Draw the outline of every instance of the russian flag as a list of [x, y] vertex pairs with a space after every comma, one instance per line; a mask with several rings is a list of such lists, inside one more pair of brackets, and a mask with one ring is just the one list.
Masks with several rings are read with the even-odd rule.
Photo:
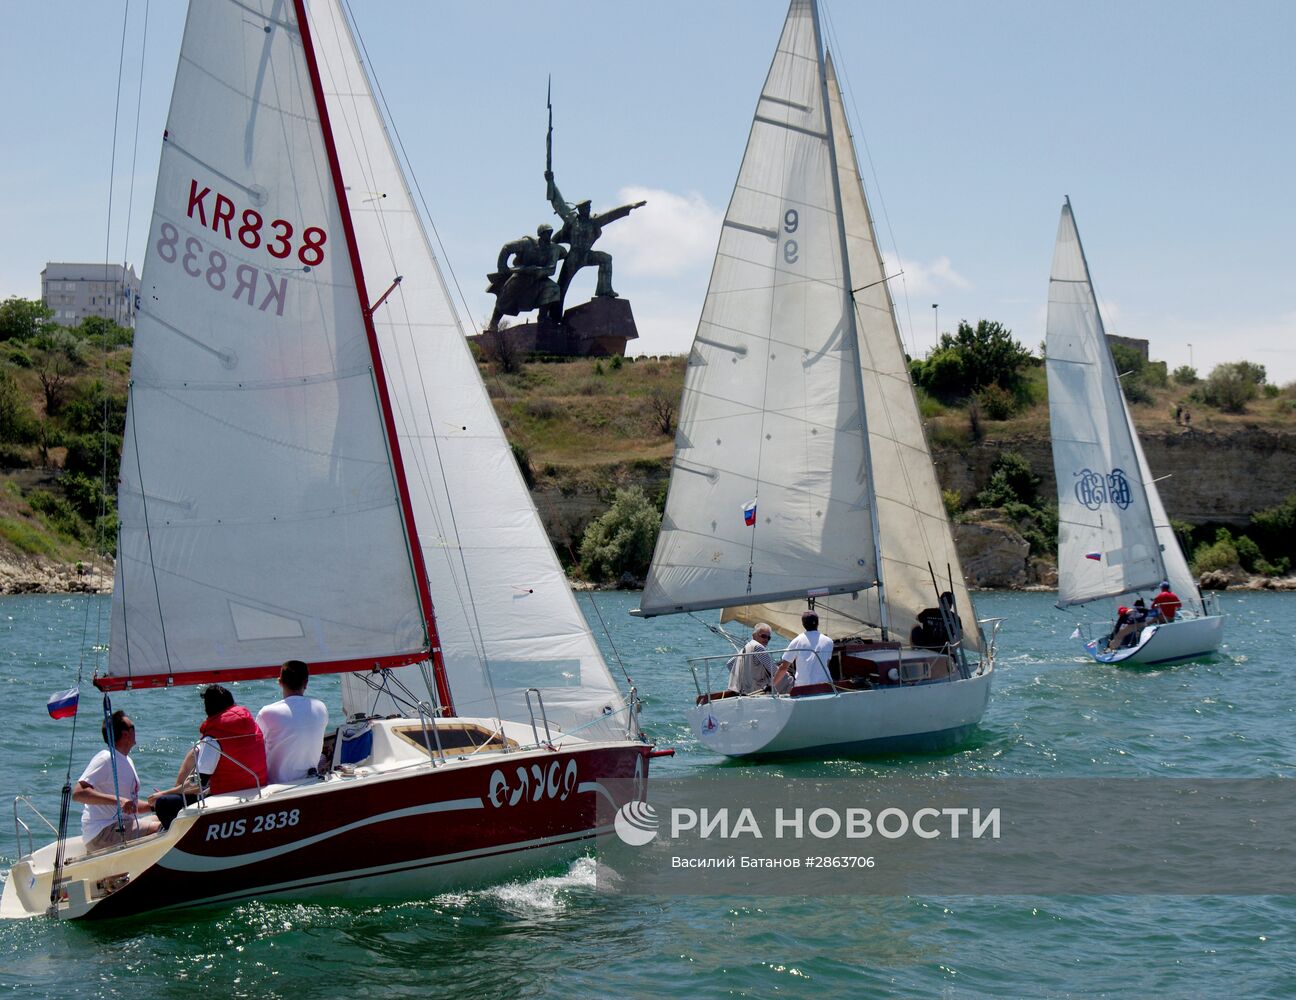
[[745, 526], [754, 526], [756, 522], [756, 508], [757, 504], [755, 498], [743, 506], [743, 515]]
[[1101, 561], [1102, 556], [1101, 552], [1091, 552], [1085, 554], [1085, 558], [1090, 560], [1097, 561]]
[[74, 687], [69, 690], [51, 695], [47, 703], [47, 709], [51, 718], [56, 719], [70, 718], [76, 715], [79, 697], [79, 687]]

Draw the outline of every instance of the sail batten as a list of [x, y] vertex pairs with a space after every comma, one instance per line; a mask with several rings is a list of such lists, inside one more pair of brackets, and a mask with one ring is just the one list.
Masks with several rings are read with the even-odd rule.
[[317, 663], [393, 661], [427, 654], [428, 642], [378, 394], [355, 259], [347, 247], [345, 204], [328, 164], [328, 146], [293, 6], [253, 0], [242, 4], [194, 4], [188, 14], [164, 142], [142, 281], [144, 309], [137, 319], [119, 498], [120, 533], [113, 602], [111, 648], [102, 686], [159, 677], [184, 685], [218, 672], [223, 678], [252, 677], [289, 658]]

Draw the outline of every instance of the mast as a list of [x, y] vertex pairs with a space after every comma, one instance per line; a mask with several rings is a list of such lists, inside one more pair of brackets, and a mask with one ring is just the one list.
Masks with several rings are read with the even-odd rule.
[[454, 715], [453, 702], [437, 630], [422, 548], [419, 542], [410, 494], [398, 442], [397, 430], [364, 277], [363, 269], [317, 61], [311, 37], [305, 0], [294, 0], [294, 6], [330, 169], [370, 352], [374, 382], [382, 413], [393, 477], [399, 495], [407, 548], [423, 618], [423, 623], [442, 715]]
[[854, 362], [852, 367], [862, 436], [865, 473], [868, 478], [870, 515], [879, 604], [879, 618], [883, 640], [888, 638], [887, 599], [883, 576], [880, 528], [873, 478], [873, 468], [864, 390], [861, 359], [852, 287], [849, 256], [835, 143], [831, 118], [832, 112], [827, 83], [827, 76], [817, 0], [812, 0], [811, 7], [827, 146], [829, 154], [832, 189], [837, 210], [836, 215], [843, 281], [843, 306], [848, 325], [848, 339]]

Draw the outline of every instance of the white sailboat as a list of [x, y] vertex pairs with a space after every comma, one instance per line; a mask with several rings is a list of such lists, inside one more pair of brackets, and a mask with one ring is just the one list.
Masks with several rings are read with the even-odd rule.
[[619, 694], [545, 536], [470, 356], [338, 0], [209, 0], [190, 7], [162, 153], [135, 343], [120, 492], [120, 531], [109, 659], [94, 681], [105, 692], [270, 677], [285, 659], [307, 660], [314, 673], [343, 672], [348, 725], [336, 733], [319, 777], [213, 796], [185, 808], [166, 831], [91, 855], [72, 831], [46, 847], [33, 847], [34, 809], [17, 820], [27, 853], [12, 867], [0, 904], [3, 917], [98, 918], [250, 898], [407, 898], [562, 861], [612, 830], [605, 808], [644, 794], [651, 748], [638, 730], [635, 701]]
[[1190, 660], [1215, 653], [1223, 639], [1224, 619], [1203, 598], [1171, 526], [1128, 409], [1106, 336], [1069, 198], [1062, 209], [1051, 272], [1046, 335], [1047, 371], [1053, 453], [1059, 504], [1058, 576], [1060, 609], [1123, 596], [1128, 605], [1141, 595], [1151, 598], [1164, 580], [1183, 604], [1173, 621], [1145, 627], [1133, 645], [1107, 652], [1113, 621], [1083, 625], [1077, 630], [1087, 652], [1101, 662], [1151, 664]]
[[734, 757], [853, 754], [948, 746], [966, 737], [982, 718], [992, 681], [993, 649], [976, 626], [944, 649], [912, 648], [909, 640], [918, 615], [948, 590], [964, 622], [974, 617], [921, 422], [831, 60], [823, 53], [817, 7], [811, 0], [793, 0], [755, 115], [727, 214], [686, 375], [667, 504], [639, 614], [646, 616], [723, 608], [723, 621], [766, 622], [785, 637], [795, 635], [808, 602], [818, 611], [822, 631], [837, 640], [830, 687], [734, 697], [713, 689], [725, 657], [694, 664], [700, 697], [688, 716], [701, 743]]

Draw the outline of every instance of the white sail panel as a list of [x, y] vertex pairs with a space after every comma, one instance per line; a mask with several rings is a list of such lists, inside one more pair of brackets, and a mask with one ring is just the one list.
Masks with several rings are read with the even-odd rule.
[[[399, 275], [403, 281], [374, 313], [435, 611], [436, 622], [457, 713], [527, 719], [526, 688], [540, 688], [549, 721], [591, 736], [625, 734], [625, 706], [551, 547], [471, 355], [341, 9], [331, 0], [311, 5], [312, 34], [346, 183], [351, 193], [352, 217], [373, 300], [377, 300]], [[358, 678], [344, 678], [344, 706], [348, 712], [392, 708]]]
[[1105, 335], [1069, 201], [1063, 206], [1051, 272], [1047, 324], [1047, 372], [1054, 461], [1059, 503], [1059, 604], [1065, 606], [1156, 587], [1164, 572], [1142, 472], [1117, 375]]
[[[1138, 435], [1134, 432], [1133, 440], [1139, 464], [1140, 476], [1148, 497], [1150, 511], [1160, 550], [1166, 580], [1170, 583], [1172, 591], [1180, 598], [1184, 610], [1200, 615], [1206, 613], [1197, 582], [1189, 567], [1178, 538], [1175, 533], [1160, 496]], [[1126, 408], [1127, 420], [1134, 426]]]
[[195, 4], [189, 12], [164, 143], [143, 275], [120, 484], [120, 532], [107, 677], [133, 679], [264, 668], [294, 657], [321, 664], [416, 654], [426, 642], [352, 269], [302, 46], [290, 4], [252, 2]]
[[849, 338], [848, 301], [815, 15], [809, 0], [793, 2], [759, 101], [735, 189], [723, 225], [711, 280], [686, 374], [667, 507], [641, 606], [645, 614], [790, 598], [810, 592], [857, 591], [874, 585], [876, 576], [866, 456], [854, 347]]
[[[823, 598], [815, 602], [823, 632], [836, 638], [863, 634], [876, 635], [883, 623], [890, 637], [906, 640], [920, 610], [937, 605], [939, 592], [953, 587], [957, 609], [965, 624], [974, 620], [975, 612], [964, 579], [917, 406], [872, 221], [865, 196], [836, 75], [829, 57], [826, 61], [829, 116], [832, 123], [852, 285], [857, 289], [854, 295], [874, 487], [877, 507], [886, 610], [885, 623], [878, 590]], [[751, 625], [764, 620], [786, 636], [799, 633], [804, 600], [728, 608], [722, 617]], [[980, 633], [969, 627], [964, 638], [969, 649], [980, 650]]]

